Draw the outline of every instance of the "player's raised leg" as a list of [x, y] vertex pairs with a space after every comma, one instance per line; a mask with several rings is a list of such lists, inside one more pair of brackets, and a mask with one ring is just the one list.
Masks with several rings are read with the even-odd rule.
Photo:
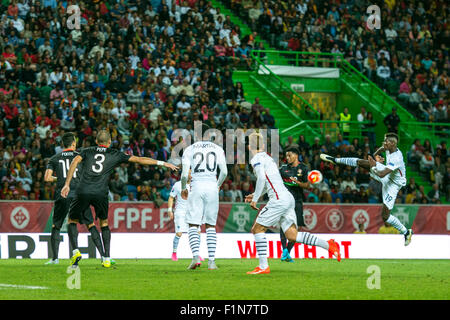
[[371, 169], [370, 168], [368, 160], [361, 159], [353, 157], [348, 157], [336, 158], [326, 154], [320, 154], [320, 159], [324, 161], [329, 162], [333, 164], [345, 165], [355, 167], [359, 166], [367, 169]]
[[318, 246], [328, 251], [332, 255], [336, 257], [339, 262], [341, 261], [340, 249], [338, 244], [332, 239], [326, 241], [310, 233], [306, 232], [298, 232], [295, 223], [285, 231], [285, 233], [288, 239], [292, 242], [302, 243], [306, 245], [314, 246]]

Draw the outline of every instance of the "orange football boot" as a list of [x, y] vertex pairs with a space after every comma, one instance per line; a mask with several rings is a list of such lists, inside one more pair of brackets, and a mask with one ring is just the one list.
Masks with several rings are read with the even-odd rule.
[[327, 241], [329, 245], [329, 253], [330, 253], [336, 257], [339, 263], [341, 260], [341, 258], [339, 244], [333, 239], [331, 239]]
[[247, 272], [247, 274], [266, 274], [270, 273], [270, 268], [268, 267], [265, 269], [261, 269], [259, 266], [257, 267], [252, 271]]

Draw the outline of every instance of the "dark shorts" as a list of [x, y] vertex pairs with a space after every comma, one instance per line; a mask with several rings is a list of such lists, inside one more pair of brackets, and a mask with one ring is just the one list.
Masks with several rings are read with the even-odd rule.
[[[72, 202], [74, 199], [74, 197], [62, 198], [64, 197], [59, 197], [59, 198], [55, 200], [54, 204], [52, 221], [54, 226], [59, 229], [62, 227], [63, 223], [69, 212], [70, 206]], [[91, 212], [91, 208], [89, 207], [84, 211], [89, 211], [84, 214], [87, 215], [92, 214]]]
[[295, 211], [297, 218], [297, 227], [306, 226], [304, 221], [303, 212], [303, 203], [301, 202], [296, 201], [295, 206]]
[[94, 208], [96, 216], [96, 219], [107, 220], [108, 216], [108, 212], [109, 202], [108, 196], [98, 195], [77, 194], [72, 202], [71, 201], [69, 212], [69, 218], [72, 220], [77, 220], [81, 224], [92, 224], [94, 221], [94, 219], [90, 208], [91, 204]]

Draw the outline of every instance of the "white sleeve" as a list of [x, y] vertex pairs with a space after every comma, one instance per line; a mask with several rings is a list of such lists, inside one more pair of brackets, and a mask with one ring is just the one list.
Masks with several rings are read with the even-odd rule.
[[253, 196], [253, 200], [254, 202], [258, 202], [259, 198], [266, 193], [267, 189], [265, 187], [265, 176], [264, 172], [263, 165], [261, 162], [257, 162], [253, 165], [254, 171], [254, 172], [257, 178], [255, 190]]
[[189, 146], [185, 151], [182, 158], [182, 165], [181, 184], [181, 190], [185, 190], [188, 178], [189, 172], [191, 165], [191, 155], [190, 157], [191, 152], [191, 148]]
[[227, 169], [226, 161], [224, 153], [222, 149], [219, 153], [219, 159], [218, 164], [220, 171], [218, 179], [218, 186], [220, 187], [224, 181], [228, 174]]
[[396, 156], [395, 158], [393, 158], [389, 159], [389, 161], [386, 165], [386, 167], [393, 171], [399, 168], [400, 167], [399, 160]]
[[178, 183], [174, 184], [170, 192], [170, 197], [175, 198], [176, 198], [178, 193], [176, 189], [177, 184]]

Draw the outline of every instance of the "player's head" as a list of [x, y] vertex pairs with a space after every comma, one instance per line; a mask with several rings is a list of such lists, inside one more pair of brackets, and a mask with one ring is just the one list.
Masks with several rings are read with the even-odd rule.
[[398, 143], [398, 135], [394, 133], [389, 133], [385, 134], [385, 137], [383, 145], [384, 145], [385, 149], [392, 151], [395, 151], [397, 147]]
[[76, 149], [76, 138], [74, 134], [70, 132], [66, 132], [62, 137], [62, 143], [64, 148], [67, 149]]
[[110, 133], [106, 130], [100, 130], [97, 135], [96, 137], [96, 141], [97, 145], [101, 145], [109, 147], [111, 143], [111, 137]]
[[251, 154], [255, 154], [260, 152], [265, 151], [265, 144], [264, 139], [262, 134], [257, 132], [254, 132], [249, 135], [248, 140], [248, 147]]
[[209, 141], [211, 137], [208, 135], [206, 135], [206, 132], [211, 128], [204, 122], [202, 122], [201, 125], [201, 140], [205, 141]]
[[294, 147], [290, 147], [286, 149], [285, 154], [287, 162], [290, 164], [294, 163], [297, 160], [300, 153], [298, 149], [299, 148]]

